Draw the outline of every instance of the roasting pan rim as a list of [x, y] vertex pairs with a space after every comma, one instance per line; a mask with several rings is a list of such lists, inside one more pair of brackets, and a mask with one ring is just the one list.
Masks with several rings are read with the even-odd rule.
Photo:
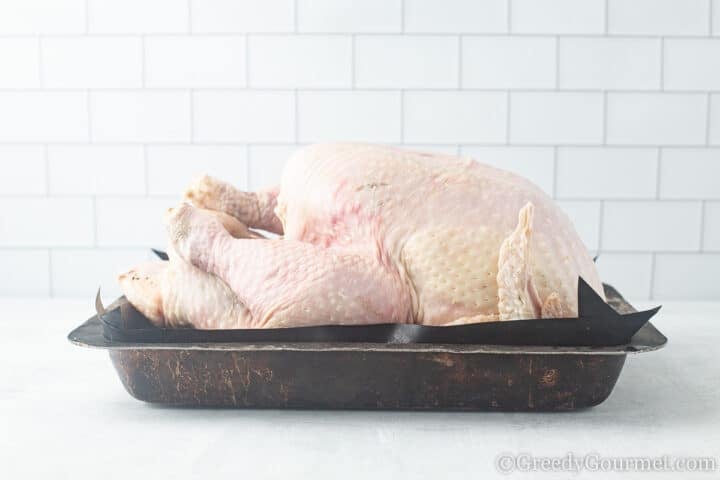
[[390, 353], [427, 353], [431, 352], [461, 354], [500, 354], [597, 355], [621, 355], [642, 353], [657, 350], [665, 346], [668, 339], [650, 322], [641, 328], [629, 344], [603, 347], [586, 347], [524, 346], [481, 344], [429, 344], [425, 343], [407, 344], [373, 343], [344, 343], [336, 342], [310, 343], [246, 343], [234, 342], [230, 343], [210, 342], [186, 343], [135, 343], [115, 342], [108, 340], [103, 336], [101, 323], [96, 314], [68, 334], [68, 340], [78, 346], [111, 350], [153, 350], [234, 351], [238, 352], [261, 351], [306, 351], [310, 352], [331, 351], [379, 352]]

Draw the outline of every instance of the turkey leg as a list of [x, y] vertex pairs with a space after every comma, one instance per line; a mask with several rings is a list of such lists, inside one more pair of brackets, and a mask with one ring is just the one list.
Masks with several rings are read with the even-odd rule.
[[[192, 327], [202, 329], [218, 329], [247, 328], [250, 317], [246, 308], [222, 280], [191, 265], [178, 256], [170, 245], [168, 249], [169, 261], [157, 261], [143, 263], [126, 272], [119, 275], [118, 280], [122, 290], [127, 298], [150, 322], [159, 327]], [[262, 237], [250, 230], [240, 221], [224, 212], [212, 210], [202, 210], [217, 219], [225, 230], [234, 238], [261, 239]]]
[[169, 241], [175, 252], [192, 265], [221, 279], [247, 308], [251, 315], [250, 326], [260, 328], [339, 324], [407, 323], [412, 321], [412, 294], [397, 272], [380, 262], [369, 248], [366, 253], [362, 248], [326, 248], [289, 239], [271, 240], [259, 240], [236, 239], [229, 235], [217, 218], [189, 205], [183, 205], [170, 211], [166, 218]]

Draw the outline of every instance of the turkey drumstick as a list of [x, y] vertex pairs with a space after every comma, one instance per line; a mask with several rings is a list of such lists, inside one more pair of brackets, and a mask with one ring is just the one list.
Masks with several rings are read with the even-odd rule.
[[283, 234], [282, 224], [274, 211], [277, 204], [278, 187], [267, 190], [256, 192], [244, 192], [225, 182], [203, 175], [197, 179], [187, 188], [184, 195], [185, 199], [202, 208], [223, 212], [234, 217], [251, 228], [261, 229], [278, 234]]
[[353, 248], [328, 249], [296, 240], [282, 239], [264, 240], [234, 239], [216, 218], [188, 205], [183, 205], [169, 213], [167, 227], [171, 246], [183, 259], [199, 269], [215, 276], [226, 283], [251, 313], [251, 321], [245, 324], [245, 328], [303, 326], [321, 323], [342, 324], [406, 323], [411, 321], [409, 289], [403, 285], [397, 272], [379, 262], [372, 254]]
[[[220, 329], [241, 328], [250, 323], [250, 313], [226, 284], [217, 277], [195, 267], [178, 256], [171, 244], [167, 251], [170, 261], [158, 262], [146, 262], [120, 275], [118, 279], [122, 290], [129, 301], [154, 324], [159, 327], [190, 327], [210, 329]], [[228, 234], [235, 238], [259, 239], [263, 238], [236, 219], [220, 211], [202, 210], [205, 214], [214, 217]]]

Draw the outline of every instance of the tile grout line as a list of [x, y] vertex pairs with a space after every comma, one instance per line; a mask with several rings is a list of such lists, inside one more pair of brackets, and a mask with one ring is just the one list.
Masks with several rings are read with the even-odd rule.
[[660, 91], [663, 92], [665, 91], [665, 60], [664, 62], [665, 54], [665, 38], [660, 36]]
[[554, 39], [555, 44], [554, 47], [555, 66], [554, 73], [555, 74], [554, 91], [560, 90], [560, 40], [557, 36]]
[[508, 90], [505, 94], [506, 96], [505, 101], [506, 105], [505, 106], [506, 110], [505, 127], [505, 140], [504, 145], [509, 146], [511, 141], [511, 109], [512, 111], [511, 104], [511, 97], [512, 93]]
[[144, 144], [142, 147], [143, 154], [144, 172], [144, 198], [148, 198], [150, 190], [149, 169], [148, 149], [148, 145]]
[[553, 184], [552, 189], [553, 199], [557, 201], [558, 172], [558, 165], [559, 163], [558, 158], [559, 146], [553, 146]]
[[356, 35], [352, 34], [351, 37], [351, 90], [356, 90]]
[[245, 148], [245, 152], [247, 161], [246, 162], [246, 177], [245, 186], [246, 190], [250, 191], [252, 186], [252, 171], [251, 164], [252, 160], [251, 155], [251, 145], [246, 143]]
[[[453, 37], [458, 35], [460, 31], [413, 31], [409, 32], [379, 31], [365, 31], [349, 30], [344, 32], [332, 31], [281, 31], [229, 30], [227, 31], [201, 32], [150, 32], [140, 33], [131, 31], [123, 32], [104, 33], [100, 32], [88, 34], [84, 33], [49, 33], [40, 35], [51, 38], [83, 38], [134, 37], [142, 34], [151, 38], [160, 37], [234, 37], [249, 34], [261, 36], [286, 37], [330, 37], [349, 36], [353, 34], [382, 37], [395, 36], [420, 37]], [[474, 32], [466, 31], [461, 34], [471, 37], [492, 38], [516, 37], [525, 38], [545, 38], [602, 39], [609, 38], [623, 40], [630, 40], [645, 39], [649, 40], [662, 38], [688, 40], [699, 40], [708, 39], [708, 34], [670, 34], [665, 36], [658, 34], [633, 34], [575, 33], [547, 33], [539, 32], [535, 33], [517, 32]], [[35, 38], [39, 33], [0, 33], [0, 39]]]
[[146, 39], [144, 35], [140, 35], [141, 47], [141, 86], [143, 90], [146, 89], [146, 83], [147, 85], [146, 76], [146, 69], [147, 71], [146, 64]]
[[243, 37], [245, 38], [245, 47], [244, 45], [245, 51], [245, 89], [250, 88], [250, 36], [251, 35], [247, 34]]
[[510, 35], [512, 31], [512, 0], [507, 0], [506, 4], [507, 8], [506, 17], [506, 32], [509, 36]]
[[[67, 194], [60, 193], [51, 195], [39, 194], [4, 194], [0, 195], [0, 199], [10, 199], [14, 200], [25, 199], [72, 200], [90, 200], [94, 194], [86, 193], [79, 193]], [[175, 198], [175, 194], [153, 194], [147, 195], [135, 193], [100, 193], [101, 200], [137, 200], [144, 199], [171, 200]], [[691, 201], [686, 201], [682, 203], [688, 203]]]
[[664, 88], [663, 74], [664, 66], [664, 46], [662, 38], [657, 38], [655, 42], [659, 53], [658, 60], [658, 72], [659, 76], [656, 80], [656, 85], [653, 89], [648, 91], [660, 93], [665, 93]]
[[85, 34], [89, 36], [90, 30], [90, 0], [85, 0], [84, 5], [84, 14], [85, 12], [84, 24]]
[[47, 251], [48, 259], [48, 296], [52, 298], [54, 295], [53, 269], [52, 255], [53, 249], [49, 247], [45, 250]]
[[655, 196], [655, 200], [659, 200], [661, 199], [660, 195], [662, 182], [661, 183], [662, 160], [662, 148], [658, 147], [657, 149], [656, 168], [656, 175]]
[[711, 123], [712, 115], [711, 117], [712, 103], [712, 95], [708, 91], [707, 95], [706, 106], [706, 119], [705, 144], [706, 148], [710, 147], [711, 141]]
[[608, 118], [608, 93], [606, 90], [602, 92], [603, 107], [602, 112], [603, 120], [602, 118], [603, 123], [602, 130], [602, 145], [603, 147], [607, 146], [608, 140], [608, 123], [609, 125]]
[[457, 50], [458, 54], [457, 81], [457, 89], [462, 90], [463, 83], [462, 79], [463, 73], [463, 36], [461, 33], [458, 37], [458, 41]]
[[92, 95], [91, 90], [88, 89], [86, 92], [86, 105], [87, 127], [87, 131], [88, 139], [87, 144], [94, 144], [93, 138], [92, 119], [92, 105], [91, 107]]
[[603, 27], [604, 35], [607, 36], [609, 35], [609, 0], [604, 0], [604, 12], [603, 21], [604, 25]]
[[700, 231], [700, 238], [699, 253], [705, 253], [705, 243], [704, 238], [705, 240], [706, 222], [706, 210], [707, 200], [703, 199], [701, 204], [701, 208]]
[[403, 35], [405, 34], [405, 0], [400, 0], [400, 34]]
[[709, 12], [708, 19], [708, 36], [712, 37], [714, 33], [713, 29], [714, 9], [714, 1], [712, 0], [708, 0], [708, 14]]
[[293, 99], [294, 97], [294, 142], [295, 144], [299, 143], [299, 96], [298, 89], [295, 89]]
[[49, 197], [51, 193], [50, 182], [51, 182], [50, 165], [49, 150], [49, 146], [47, 143], [43, 145], [43, 151], [45, 167], [45, 197]]
[[189, 104], [190, 126], [189, 124], [190, 130], [190, 143], [191, 145], [195, 143], [196, 134], [195, 129], [196, 131], [195, 118], [195, 91], [191, 88], [189, 91]]
[[[428, 142], [424, 141], [411, 142], [419, 146], [433, 147], [454, 146], [459, 142], [468, 147], [497, 147], [502, 146], [549, 149], [556, 145], [563, 148], [589, 149], [604, 148], [610, 150], [656, 150], [660, 148], [667, 150], [686, 150], [720, 152], [720, 145], [708, 146], [701, 144], [665, 145], [660, 146], [647, 144], [616, 144], [610, 143], [604, 146], [599, 143], [545, 143], [517, 141], [506, 144], [504, 137], [502, 140], [490, 141], [468, 141], [461, 139]], [[49, 142], [56, 146], [81, 146], [89, 144], [107, 146], [141, 146], [146, 143], [156, 146], [186, 146], [193, 145], [216, 146], [242, 146], [248, 143], [248, 140], [200, 140], [193, 143], [188, 140], [139, 140], [134, 138], [129, 140], [96, 141], [78, 140], [65, 141], [61, 140], [53, 140]], [[40, 139], [32, 141], [0, 141], [0, 146], [6, 147], [15, 146], [37, 146], [49, 141], [44, 139]], [[252, 142], [254, 146], [293, 146], [297, 144], [290, 139], [286, 140]], [[401, 90], [395, 89], [392, 93], [397, 93]], [[304, 93], [301, 89], [297, 93]]]
[[293, 33], [298, 33], [298, 0], [293, 0], [293, 7], [292, 5], [293, 11]]
[[187, 25], [186, 27], [189, 34], [192, 35], [193, 31], [193, 24], [192, 20], [193, 14], [193, 7], [192, 9], [193, 0], [187, 0], [187, 12], [188, 16]]
[[98, 213], [97, 204], [97, 195], [93, 193], [92, 200], [92, 207], [93, 229], [93, 238], [92, 247], [97, 249], [98, 243], [98, 227], [97, 229], [98, 221], [97, 223], [98, 218], [97, 211]]
[[[517, 93], [536, 93], [540, 94], [571, 93], [595, 95], [604, 93], [634, 95], [638, 96], [663, 94], [667, 96], [703, 96], [720, 94], [720, 88], [708, 90], [696, 90], [620, 89], [559, 88], [487, 88], [465, 87], [463, 91], [468, 92], [491, 93], [504, 93], [510, 91]], [[95, 92], [110, 93], [180, 92], [186, 92], [190, 86], [151, 86], [146, 88], [138, 87], [98, 87], [78, 86], [76, 87], [61, 87], [41, 88], [37, 87], [23, 88], [0, 88], [1, 93], [37, 93], [41, 92], [56, 93], [75, 93], [90, 90]], [[217, 92], [223, 93], [240, 92], [258, 93], [269, 92], [290, 92], [294, 90], [326, 92], [348, 92], [353, 90], [348, 86], [310, 87], [296, 87], [289, 84], [285, 86], [256, 86], [242, 87], [238, 86], [224, 87], [191, 87], [198, 91]], [[457, 87], [399, 87], [395, 84], [381, 87], [362, 87], [357, 90], [375, 92], [385, 92], [396, 91], [401, 88], [414, 92], [425, 93], [453, 93], [458, 92]]]
[[400, 143], [404, 145], [405, 139], [404, 141], [405, 133], [405, 93], [404, 89], [399, 91], [400, 95]]
[[650, 252], [651, 256], [651, 267], [650, 290], [650, 300], [655, 300], [655, 283], [657, 256], [657, 252]]
[[43, 38], [40, 34], [37, 37], [37, 46], [38, 50], [37, 55], [37, 60], [38, 78], [39, 88], [43, 89], [45, 85], [44, 72], [43, 49], [44, 47], [43, 42]]
[[603, 242], [603, 237], [605, 210], [605, 201], [604, 199], [600, 201], [599, 215], [598, 222], [599, 223], [598, 228], [598, 243], [597, 254], [599, 255], [602, 250]]
[[[667, 145], [610, 143], [604, 146], [599, 143], [546, 143], [517, 141], [507, 145], [512, 147], [541, 148], [549, 149], [556, 145], [563, 148], [592, 149], [601, 147], [610, 150], [656, 150], [660, 148], [667, 150], [720, 151], [720, 145], [690, 144]], [[202, 140], [191, 143], [187, 140], [138, 140], [134, 138], [129, 140], [93, 141], [92, 145], [113, 146], [140, 146], [147, 143], [157, 146], [185, 146], [194, 145], [217, 146], [243, 146], [249, 142], [245, 140]], [[468, 147], [491, 147], [506, 146], [505, 140], [489, 141], [467, 141], [460, 139], [443, 141], [418, 141], [412, 142], [419, 146], [436, 147], [456, 145], [458, 141]], [[41, 139], [30, 141], [0, 141], [0, 146], [6, 147], [13, 146], [40, 146], [48, 140]], [[260, 141], [251, 143], [258, 146], [293, 146], [297, 144], [292, 140], [277, 140], [275, 141]], [[58, 146], [78, 146], [89, 145], [87, 140], [51, 140], [52, 144]], [[398, 93], [401, 89], [394, 89], [387, 92]], [[304, 89], [297, 92], [303, 93]]]

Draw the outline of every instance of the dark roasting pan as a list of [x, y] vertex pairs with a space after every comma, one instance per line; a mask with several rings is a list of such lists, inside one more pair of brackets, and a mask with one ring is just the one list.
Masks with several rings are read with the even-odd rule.
[[482, 343], [443, 343], [422, 333], [415, 339], [392, 333], [382, 342], [370, 342], [350, 337], [341, 342], [314, 337], [283, 341], [257, 337], [249, 341], [189, 341], [160, 335], [155, 339], [120, 337], [139, 333], [126, 327], [113, 330], [113, 326], [145, 328], [143, 322], [117, 323], [117, 318], [138, 318], [136, 313], [123, 297], [105, 309], [99, 304], [99, 313], [71, 332], [68, 337], [73, 344], [107, 349], [124, 387], [133, 397], [148, 402], [168, 405], [202, 407], [363, 409], [551, 411], [570, 410], [598, 405], [610, 395], [628, 355], [656, 350], [668, 341], [648, 320], [656, 310], [637, 313], [614, 288], [606, 285], [605, 290], [612, 314], [604, 302], [583, 302], [579, 319], [564, 319], [563, 322], [592, 321], [592, 317], [625, 319], [634, 333], [625, 343], [619, 344], [610, 335], [605, 346], [594, 344], [575, 329], [575, 334], [564, 333], [565, 344], [545, 345], [537, 333], [530, 335], [524, 330], [508, 331], [515, 336], [524, 334], [531, 344], [510, 344], [506, 333], [479, 331], [491, 341]]

